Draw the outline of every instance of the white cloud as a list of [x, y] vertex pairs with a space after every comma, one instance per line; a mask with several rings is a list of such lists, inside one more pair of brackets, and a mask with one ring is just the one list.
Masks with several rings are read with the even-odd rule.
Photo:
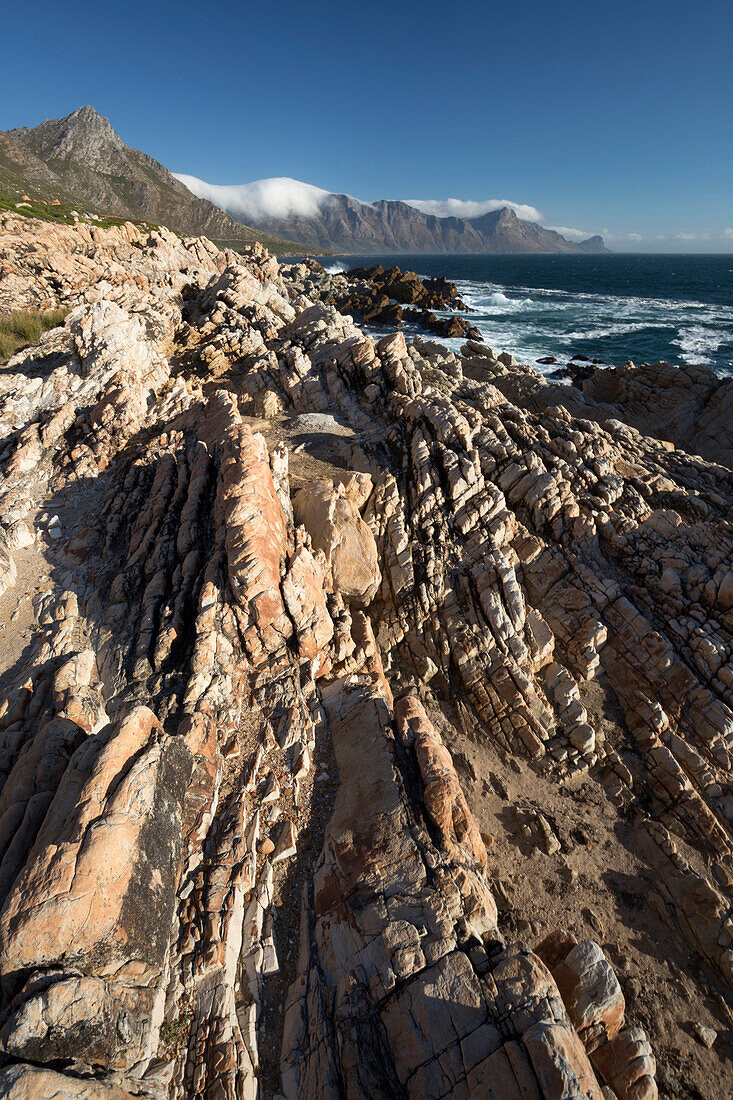
[[211, 184], [190, 175], [173, 173], [177, 179], [198, 197], [205, 199], [233, 214], [248, 220], [259, 220], [263, 218], [283, 218], [293, 215], [316, 216], [325, 200], [331, 193], [320, 188], [285, 177], [264, 179], [241, 185], [219, 185]]
[[729, 227], [724, 230], [723, 235], [723, 239], [733, 239], [733, 227]]
[[505, 199], [495, 199], [480, 201], [463, 200], [452, 198], [444, 200], [422, 200], [408, 199], [402, 200], [408, 205], [415, 207], [424, 213], [440, 217], [455, 217], [471, 219], [481, 217], [487, 213], [506, 207], [512, 209], [520, 219], [532, 222], [543, 222], [543, 216], [537, 208], [525, 204], [521, 204]]
[[563, 226], [548, 226], [548, 228], [560, 234], [570, 241], [580, 241], [588, 239], [592, 234], [586, 231], [575, 228]]
[[697, 234], [693, 233], [685, 232], [678, 232], [675, 239], [689, 241], [697, 239]]
[[644, 239], [642, 235], [638, 233], [627, 233], [627, 239], [635, 241], [641, 241]]

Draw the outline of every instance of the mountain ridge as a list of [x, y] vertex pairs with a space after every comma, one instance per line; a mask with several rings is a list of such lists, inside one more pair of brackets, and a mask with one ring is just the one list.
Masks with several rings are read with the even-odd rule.
[[185, 174], [174, 174], [194, 192], [219, 204], [235, 218], [244, 218], [257, 228], [301, 240], [305, 245], [346, 253], [561, 253], [606, 252], [603, 239], [597, 235], [580, 242], [569, 241], [556, 231], [518, 217], [509, 204], [472, 219], [449, 215], [444, 217], [425, 212], [405, 201], [382, 199], [367, 203], [346, 194], [330, 192], [299, 181], [285, 178], [266, 179], [239, 186], [218, 186]]
[[127, 145], [106, 117], [87, 104], [60, 118], [0, 132], [0, 200], [34, 198], [45, 203], [65, 203], [108, 217], [159, 223], [185, 235], [203, 235], [231, 247], [259, 241], [280, 254], [304, 251], [355, 253], [575, 253], [608, 251], [598, 235], [576, 244], [557, 232], [519, 217], [509, 204], [472, 219], [426, 213], [405, 201], [381, 199], [369, 204], [346, 194], [334, 193], [290, 179], [268, 179], [237, 187], [221, 187], [193, 177], [172, 172], [148, 154]]
[[261, 232], [234, 218], [207, 200], [196, 196], [165, 167], [148, 154], [128, 146], [106, 118], [88, 104], [61, 118], [47, 120], [34, 127], [23, 127], [0, 132], [0, 194], [32, 197], [91, 208], [96, 214], [159, 223], [185, 235], [205, 235], [214, 240], [245, 244], [260, 240], [277, 251], [292, 250], [299, 246], [275, 235], [266, 240]]

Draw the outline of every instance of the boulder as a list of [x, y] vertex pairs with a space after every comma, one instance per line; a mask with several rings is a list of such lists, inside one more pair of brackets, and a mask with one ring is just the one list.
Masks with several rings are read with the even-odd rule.
[[349, 489], [342, 482], [335, 486], [332, 481], [322, 480], [298, 490], [293, 501], [295, 521], [305, 527], [314, 548], [323, 552], [332, 576], [334, 589], [347, 601], [359, 606], [367, 606], [379, 587], [381, 579], [376, 543], [371, 530], [361, 517]]

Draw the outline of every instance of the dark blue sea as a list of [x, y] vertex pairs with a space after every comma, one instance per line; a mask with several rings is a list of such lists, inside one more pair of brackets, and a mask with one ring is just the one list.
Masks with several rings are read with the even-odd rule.
[[[720, 374], [733, 374], [733, 255], [601, 255], [411, 255], [330, 257], [322, 262], [331, 271], [381, 263], [385, 268], [396, 265], [424, 276], [444, 275], [456, 283], [465, 302], [475, 311], [471, 318], [495, 352], [509, 351], [522, 362], [536, 365], [537, 359], [553, 355], [561, 364], [578, 354], [616, 365], [626, 361], [706, 364]], [[552, 372], [552, 366], [538, 368]], [[447, 341], [459, 346], [462, 341]]]

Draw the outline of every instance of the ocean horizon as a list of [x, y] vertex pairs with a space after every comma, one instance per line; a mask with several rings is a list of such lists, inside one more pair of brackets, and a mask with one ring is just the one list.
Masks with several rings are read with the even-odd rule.
[[[470, 320], [496, 352], [507, 352], [547, 373], [554, 371], [557, 365], [536, 362], [553, 356], [561, 365], [580, 355], [614, 366], [626, 361], [705, 365], [721, 376], [733, 374], [733, 256], [722, 254], [644, 254], [640, 253], [495, 255], [413, 254], [397, 253], [316, 257], [329, 272], [378, 265], [416, 271], [422, 277], [444, 276], [456, 283], [461, 296], [471, 311]], [[464, 340], [444, 340], [451, 346], [459, 347]]]

